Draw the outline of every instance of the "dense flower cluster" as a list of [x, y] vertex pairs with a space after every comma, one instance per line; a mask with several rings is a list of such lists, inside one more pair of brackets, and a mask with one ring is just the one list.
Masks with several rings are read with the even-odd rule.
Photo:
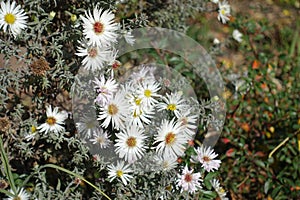
[[[99, 147], [100, 151], [96, 158], [100, 159], [103, 155], [100, 150], [108, 149], [114, 151], [117, 156], [117, 161], [113, 159], [108, 167], [108, 179], [111, 181], [118, 179], [125, 185], [131, 182], [134, 176], [134, 172], [135, 164], [142, 162], [144, 157], [149, 157], [156, 164], [147, 163], [150, 167], [152, 164], [154, 168], [163, 171], [169, 171], [178, 167], [177, 157], [184, 157], [186, 152], [195, 136], [197, 128], [198, 114], [197, 106], [191, 104], [191, 97], [185, 96], [182, 91], [171, 91], [157, 76], [157, 67], [151, 66], [143, 66], [136, 71], [132, 72], [127, 80], [120, 82], [115, 78], [108, 75], [101, 74], [92, 81], [95, 94], [94, 102], [97, 109], [97, 119], [93, 120], [85, 116], [77, 124], [78, 129], [81, 137]], [[219, 169], [221, 161], [215, 159], [217, 156], [210, 147], [201, 146], [192, 150], [194, 155], [190, 161], [201, 166], [207, 173]], [[185, 166], [181, 174], [175, 182], [182, 192], [186, 191], [192, 194], [202, 188], [201, 182], [204, 176], [199, 172], [193, 173], [194, 169]], [[156, 128], [152, 128], [155, 123]]]

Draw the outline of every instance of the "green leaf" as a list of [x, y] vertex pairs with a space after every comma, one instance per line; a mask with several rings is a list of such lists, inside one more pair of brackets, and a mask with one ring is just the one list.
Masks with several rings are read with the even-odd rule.
[[256, 160], [255, 163], [256, 165], [260, 167], [265, 168], [265, 163], [264, 162], [260, 160]]
[[59, 178], [58, 180], [58, 184], [57, 182], [56, 190], [59, 191], [61, 188], [61, 182]]
[[277, 194], [280, 190], [282, 187], [283, 186], [280, 186], [276, 188], [272, 191], [271, 196], [274, 198], [276, 198]]
[[2, 137], [0, 137], [0, 144], [1, 156], [2, 164], [4, 168], [5, 174], [7, 177], [9, 183], [15, 195], [16, 193], [17, 195], [17, 190], [15, 184], [13, 174], [12, 174], [8, 159], [7, 155], [4, 149], [3, 140], [2, 142]]
[[0, 192], [6, 194], [7, 196], [14, 197], [14, 196], [15, 195], [10, 192], [6, 190], [0, 189]]
[[202, 191], [202, 192], [204, 195], [204, 197], [208, 197], [212, 199], [212, 198], [216, 198], [217, 196], [216, 192], [212, 191]]
[[268, 158], [268, 162], [271, 164], [275, 163], [274, 162], [274, 158], [273, 157], [269, 157], [271, 158]]
[[270, 180], [269, 180], [265, 182], [264, 187], [264, 193], [267, 194], [269, 190], [270, 186]]

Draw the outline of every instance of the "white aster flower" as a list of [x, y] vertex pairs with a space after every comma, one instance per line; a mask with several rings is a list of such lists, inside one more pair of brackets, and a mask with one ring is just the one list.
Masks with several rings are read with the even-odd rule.
[[114, 70], [116, 70], [120, 67], [122, 63], [121, 62], [117, 60], [118, 54], [118, 49], [117, 51], [114, 47], [111, 51], [110, 55], [109, 56], [109, 60], [108, 65], [112, 67], [108, 69], [108, 72], [112, 73], [111, 74], [112, 79], [114, 76]]
[[80, 16], [84, 24], [83, 25], [84, 28], [83, 33], [84, 37], [89, 40], [89, 44], [100, 47], [112, 45], [110, 44], [115, 43], [118, 36], [117, 31], [119, 30], [119, 26], [118, 24], [114, 22], [115, 15], [109, 10], [104, 10], [101, 8], [95, 7], [93, 10], [93, 15], [90, 10], [88, 12], [84, 12], [86, 17]]
[[215, 38], [214, 37], [213, 44], [215, 45], [219, 45], [220, 43], [219, 39]]
[[116, 135], [117, 139], [116, 138], [116, 143], [114, 146], [116, 147], [115, 151], [119, 156], [119, 158], [124, 158], [126, 162], [127, 161], [131, 163], [134, 162], [142, 157], [145, 151], [145, 141], [147, 137], [143, 134], [144, 130], [134, 125], [130, 126], [127, 126], [126, 129]]
[[130, 117], [128, 121], [129, 124], [137, 125], [138, 127], [143, 128], [145, 123], [147, 125], [151, 123], [151, 120], [154, 116], [154, 112], [153, 108], [146, 109], [144, 108], [138, 108], [140, 109], [136, 109], [132, 110]]
[[129, 103], [133, 103], [131, 101], [135, 100], [134, 90], [135, 90], [132, 83], [130, 82], [125, 82], [124, 84], [120, 84], [120, 89], [124, 95], [126, 99]]
[[22, 10], [20, 5], [17, 5], [16, 7], [16, 3], [14, 0], [10, 5], [10, 1], [7, 1], [5, 4], [4, 1], [1, 1], [0, 18], [0, 28], [3, 28], [4, 33], [5, 32], [10, 29], [15, 38], [19, 34], [20, 34], [21, 31], [27, 27], [26, 22], [27, 24], [26, 20], [28, 17], [25, 13], [23, 9]]
[[191, 115], [191, 114], [190, 110], [186, 110], [179, 113], [178, 119], [177, 121], [181, 123], [183, 129], [183, 133], [187, 133], [186, 134], [191, 137], [188, 139], [192, 139], [192, 138], [196, 133], [197, 128], [196, 124], [198, 116], [196, 115]]
[[126, 92], [126, 97], [130, 105], [130, 116], [128, 120], [129, 125], [134, 124], [142, 128], [144, 127], [143, 123], [148, 124], [152, 123], [150, 119], [153, 118], [154, 110], [154, 108], [150, 106], [147, 106], [145, 101], [142, 101], [142, 98], [141, 98], [136, 95], [132, 93], [133, 88], [130, 85], [126, 84], [124, 88], [125, 88]]
[[182, 189], [182, 191], [186, 191], [190, 193], [195, 193], [199, 188], [203, 188], [202, 187], [200, 183], [200, 182], [204, 180], [201, 179], [201, 175], [198, 171], [198, 173], [193, 173], [193, 169], [189, 170], [187, 164], [183, 170], [181, 175], [178, 175], [177, 186], [180, 186]]
[[203, 146], [199, 147], [196, 149], [195, 150], [197, 154], [197, 155], [192, 157], [193, 160], [201, 163], [203, 168], [208, 172], [216, 170], [220, 167], [221, 161], [216, 159], [215, 158], [219, 155], [214, 153], [213, 149], [210, 148], [212, 147], [205, 147], [202, 145]]
[[118, 50], [114, 48], [113, 48], [110, 53], [109, 56], [109, 60], [108, 65], [112, 65], [115, 64], [116, 60], [116, 59], [118, 56]]
[[95, 88], [98, 95], [94, 101], [100, 105], [104, 106], [112, 99], [113, 95], [117, 90], [118, 88], [118, 84], [115, 80], [110, 78], [110, 79], [105, 80], [105, 79], [104, 75], [101, 75], [100, 79], [95, 78], [95, 81], [93, 81], [95, 84]]
[[142, 98], [140, 98], [136, 95], [132, 93], [130, 93], [128, 92], [126, 96], [126, 98], [127, 98], [130, 105], [130, 110], [131, 108], [132, 113], [136, 112], [138, 113], [144, 109], [146, 108], [145, 102], [142, 101]]
[[160, 170], [167, 171], [171, 170], [176, 168], [178, 164], [177, 159], [176, 157], [171, 157], [167, 155], [164, 155], [160, 156], [156, 155], [154, 158], [154, 160], [156, 164], [159, 168]]
[[94, 144], [96, 144], [100, 146], [100, 148], [104, 148], [103, 149], [108, 147], [111, 143], [110, 138], [109, 140], [110, 136], [105, 130], [104, 132], [102, 128], [99, 128], [97, 129], [98, 131], [94, 133], [92, 139], [89, 140]]
[[216, 179], [214, 179], [210, 181], [213, 187], [217, 193], [221, 200], [228, 200], [228, 198], [226, 196], [226, 192], [220, 185], [219, 181]]
[[160, 95], [158, 93], [159, 89], [160, 91], [160, 87], [159, 83], [158, 83], [154, 81], [147, 81], [140, 84], [137, 90], [137, 94], [139, 99], [148, 106], [152, 106], [159, 102], [154, 98], [156, 97], [160, 97]]
[[211, 0], [211, 2], [215, 3], [215, 4], [219, 3], [219, 0]]
[[86, 138], [90, 138], [93, 134], [98, 132], [99, 123], [96, 118], [94, 118], [91, 116], [82, 116], [84, 117], [80, 118], [80, 121], [76, 123], [76, 127], [81, 137]]
[[111, 51], [106, 47], [103, 47], [101, 48], [97, 46], [92, 46], [85, 44], [83, 43], [85, 42], [80, 42], [81, 44], [82, 45], [78, 47], [78, 52], [74, 54], [78, 55], [76, 56], [84, 57], [83, 61], [82, 59], [82, 64], [85, 70], [90, 70], [93, 72], [97, 70], [100, 70], [104, 68], [106, 62], [109, 62], [110, 60]]
[[157, 69], [154, 67], [148, 67], [144, 66], [136, 72], [133, 72], [130, 76], [130, 78], [133, 84], [139, 84], [144, 82], [145, 81], [155, 81], [154, 72]]
[[235, 29], [232, 34], [233, 38], [238, 42], [241, 43], [242, 42], [242, 38], [243, 34], [236, 29]]
[[132, 46], [134, 45], [135, 41], [134, 37], [133, 36], [131, 31], [126, 31], [123, 36], [124, 36], [125, 41]]
[[28, 132], [25, 136], [25, 140], [28, 142], [31, 140], [33, 140], [37, 134], [38, 133], [37, 128], [35, 125], [32, 125], [30, 130], [29, 133]]
[[223, 1], [218, 3], [219, 7], [218, 14], [219, 12], [218, 16], [218, 20], [222, 22], [224, 25], [228, 20], [229, 22], [229, 17], [231, 16], [230, 13], [230, 6], [226, 0]]
[[108, 127], [110, 123], [112, 123], [112, 127], [118, 130], [124, 127], [124, 122], [125, 122], [129, 112], [129, 105], [126, 101], [124, 95], [125, 94], [121, 91], [117, 92], [114, 96], [105, 106], [101, 106], [101, 109], [99, 113], [98, 120], [104, 120], [102, 124], [101, 125], [102, 127], [106, 128]]
[[175, 158], [179, 157], [183, 155], [186, 148], [185, 145], [186, 144], [188, 139], [187, 139], [186, 135], [182, 133], [182, 127], [180, 123], [178, 122], [174, 122], [174, 117], [171, 121], [163, 120], [161, 125], [158, 129], [158, 133], [155, 138], [155, 142], [153, 143], [159, 143], [156, 147], [156, 152], [160, 155], [168, 156], [174, 158]]
[[133, 176], [128, 173], [132, 173], [133, 171], [134, 170], [130, 169], [129, 165], [125, 165], [124, 161], [117, 161], [117, 165], [116, 166], [112, 164], [108, 166], [108, 177], [110, 180], [111, 183], [115, 178], [120, 178], [122, 181], [124, 185], [128, 185], [127, 184]]
[[52, 111], [52, 109], [51, 105], [46, 108], [46, 113], [47, 117], [46, 122], [38, 127], [39, 131], [41, 132], [45, 132], [46, 134], [50, 131], [52, 131], [56, 133], [60, 132], [64, 130], [64, 127], [63, 127], [65, 119], [68, 117], [66, 113], [58, 111], [58, 107], [55, 107]]
[[157, 105], [159, 111], [164, 110], [168, 110], [173, 112], [178, 119], [181, 111], [185, 109], [186, 105], [185, 106], [185, 102], [182, 98], [182, 94], [180, 92], [176, 92], [174, 93], [168, 94], [167, 92], [166, 97], [164, 95], [162, 98], [164, 102], [161, 102], [158, 104]]
[[[19, 189], [17, 188], [18, 193], [14, 195], [16, 196], [13, 197], [5, 198], [5, 200], [28, 200], [30, 199], [30, 195], [24, 190], [24, 188]], [[11, 188], [9, 192], [14, 194], [14, 193], [12, 189]]]
[[92, 157], [93, 161], [96, 162], [100, 162], [101, 160], [101, 158], [99, 154], [94, 154]]

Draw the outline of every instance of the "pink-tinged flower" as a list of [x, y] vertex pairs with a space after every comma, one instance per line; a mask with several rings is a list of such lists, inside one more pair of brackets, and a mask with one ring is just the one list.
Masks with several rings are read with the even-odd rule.
[[209, 147], [206, 147], [202, 146], [195, 149], [197, 155], [192, 157], [193, 160], [201, 163], [203, 168], [208, 172], [216, 170], [220, 167], [221, 162], [222, 161], [214, 159], [219, 155], [217, 154], [215, 154], [213, 150]]
[[81, 63], [82, 63], [84, 69], [94, 72], [98, 70], [102, 70], [106, 64], [106, 63], [110, 61], [110, 55], [112, 51], [107, 48], [108, 47], [103, 48], [97, 47], [99, 46], [88, 45], [84, 39], [83, 41], [79, 41], [80, 45], [79, 47], [78, 45], [78, 52], [76, 53], [75, 54], [80, 57], [84, 57], [84, 58]]
[[183, 170], [181, 175], [178, 175], [177, 186], [180, 186], [182, 189], [182, 191], [188, 191], [189, 193], [193, 193], [197, 191], [198, 189], [202, 188], [201, 184], [199, 183], [203, 181], [199, 172], [197, 173], [193, 173], [193, 169], [189, 170], [188, 171], [188, 166], [185, 166], [185, 167]]
[[95, 78], [95, 81], [93, 81], [95, 84], [95, 88], [98, 95], [95, 100], [95, 102], [102, 106], [104, 106], [112, 99], [115, 92], [117, 91], [118, 87], [118, 83], [113, 79], [109, 79], [105, 80], [105, 77], [102, 75], [100, 78], [100, 79]]

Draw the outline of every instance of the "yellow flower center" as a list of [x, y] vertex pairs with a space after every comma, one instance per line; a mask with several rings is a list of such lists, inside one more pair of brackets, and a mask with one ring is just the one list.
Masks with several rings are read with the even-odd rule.
[[135, 100], [135, 104], [139, 106], [141, 103], [142, 99], [136, 98]]
[[36, 128], [34, 125], [32, 125], [31, 130], [32, 133], [35, 133], [37, 129]]
[[88, 51], [88, 52], [89, 57], [93, 57], [92, 58], [96, 57], [98, 53], [96, 48], [90, 48]]
[[224, 9], [222, 9], [221, 12], [222, 15], [225, 15], [226, 14]]
[[174, 104], [170, 104], [167, 106], [167, 110], [175, 111], [176, 109], [176, 105]]
[[120, 177], [123, 175], [123, 171], [121, 170], [117, 170], [116, 173], [117, 176]]
[[224, 192], [225, 194], [225, 191], [221, 186], [218, 190], [218, 192], [223, 194]]
[[77, 16], [73, 14], [72, 13], [71, 18], [70, 16], [71, 21], [75, 22], [77, 20]]
[[114, 115], [118, 113], [118, 109], [116, 105], [114, 104], [110, 104], [108, 107], [108, 112], [110, 115]]
[[53, 117], [48, 117], [46, 121], [46, 123], [50, 125], [54, 125], [56, 123], [56, 119]]
[[144, 95], [148, 98], [151, 97], [152, 93], [149, 89], [147, 89], [144, 91]]
[[5, 15], [4, 19], [6, 22], [6, 23], [10, 24], [14, 24], [14, 23], [16, 19], [16, 18], [13, 14], [9, 13]]
[[173, 132], [169, 132], [165, 137], [165, 142], [167, 145], [171, 145], [175, 142], [176, 138], [176, 136]]
[[129, 137], [126, 142], [129, 148], [130, 147], [135, 147], [137, 142], [135, 137]]
[[139, 117], [142, 113], [142, 111], [139, 112], [139, 115], [136, 110], [135, 110], [133, 114], [133, 116], [134, 118]]
[[102, 33], [103, 33], [104, 29], [104, 25], [100, 22], [96, 22], [93, 27], [94, 28], [94, 32], [98, 35]]

